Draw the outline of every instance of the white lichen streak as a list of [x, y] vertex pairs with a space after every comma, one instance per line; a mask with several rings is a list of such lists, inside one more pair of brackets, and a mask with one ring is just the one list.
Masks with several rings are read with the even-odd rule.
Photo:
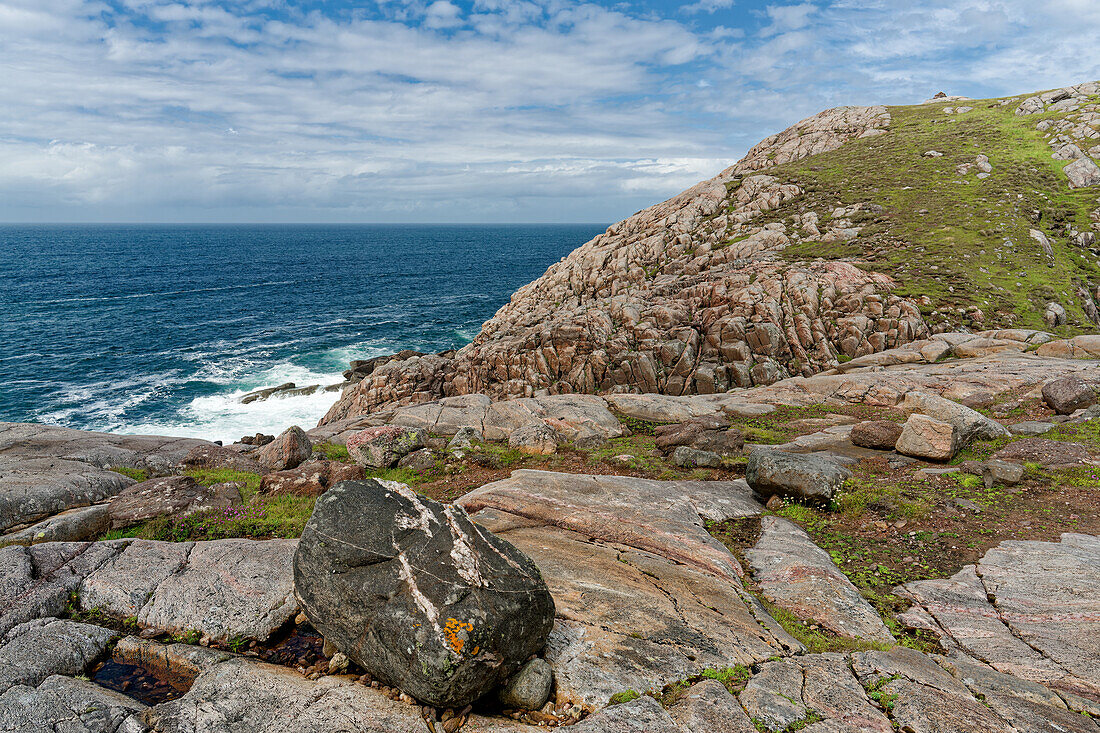
[[409, 501], [417, 512], [418, 516], [414, 517], [403, 514], [398, 515], [395, 520], [399, 527], [406, 529], [418, 529], [422, 531], [428, 536], [432, 536], [431, 525], [439, 523], [431, 511], [421, 503], [419, 496], [407, 485], [396, 482], [386, 482], [387, 487]]
[[452, 548], [450, 555], [454, 563], [456, 571], [469, 585], [477, 587], [487, 587], [488, 584], [481, 575], [478, 565], [477, 555], [468, 536], [459, 525], [454, 516], [455, 509], [451, 506], [445, 506], [444, 512], [453, 536]]

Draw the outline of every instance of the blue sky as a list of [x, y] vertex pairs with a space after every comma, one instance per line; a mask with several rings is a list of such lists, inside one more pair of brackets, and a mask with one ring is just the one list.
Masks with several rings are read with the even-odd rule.
[[760, 139], [824, 108], [843, 104], [916, 103], [941, 90], [975, 97], [1011, 94], [1100, 78], [1100, 4], [1092, 0], [821, 0], [795, 3], [748, 0], [698, 0], [686, 3], [459, 0], [348, 2], [129, 0], [0, 0], [0, 221], [611, 222], [717, 173]]

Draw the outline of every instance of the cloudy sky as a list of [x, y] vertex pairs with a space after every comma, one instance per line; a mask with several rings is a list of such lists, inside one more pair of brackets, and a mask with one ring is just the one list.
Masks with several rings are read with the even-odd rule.
[[825, 107], [848, 104], [919, 102], [939, 90], [976, 97], [1016, 93], [1100, 78], [1100, 3], [1090, 0], [839, 0], [794, 3], [727, 0], [608, 2], [549, 0], [319, 1], [289, 0], [0, 0], [0, 221], [611, 222], [718, 172], [761, 138]]

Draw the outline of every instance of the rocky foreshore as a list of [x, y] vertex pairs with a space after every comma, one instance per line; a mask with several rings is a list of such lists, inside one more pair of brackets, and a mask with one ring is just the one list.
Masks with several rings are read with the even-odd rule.
[[[0, 425], [0, 733], [512, 732], [566, 726], [580, 733], [1100, 732], [1100, 354], [1092, 210], [1100, 86], [1084, 84], [1028, 97], [978, 102], [942, 97], [914, 107], [850, 107], [827, 111], [765, 140], [724, 173], [608, 229], [517, 293], [467, 348], [439, 354], [407, 352], [351, 364], [337, 402], [317, 427], [248, 436], [230, 445], [195, 439], [105, 434], [24, 422]], [[1016, 136], [1042, 142], [1043, 162], [1019, 161], [1001, 143]], [[323, 388], [285, 384], [245, 396], [250, 401]], [[964, 186], [982, 206], [955, 207]]]

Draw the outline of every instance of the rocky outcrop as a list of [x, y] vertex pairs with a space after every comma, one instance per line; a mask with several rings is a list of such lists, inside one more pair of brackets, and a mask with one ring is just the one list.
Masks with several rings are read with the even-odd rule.
[[[761, 214], [797, 199], [802, 189], [757, 172], [770, 166], [835, 149], [849, 139], [882, 131], [890, 122], [883, 107], [850, 107], [826, 111], [760, 143], [739, 164], [667, 201], [615, 225], [550, 268], [541, 278], [519, 290], [473, 341], [450, 358], [432, 355], [385, 363], [346, 391], [322, 422], [335, 421], [387, 407], [476, 392], [498, 397], [579, 392], [642, 391], [674, 395], [723, 392], [730, 388], [766, 384], [791, 374], [810, 373], [835, 362], [838, 354], [855, 357], [923, 337], [928, 332], [915, 302], [891, 295], [891, 278], [840, 262], [819, 262], [787, 267], [775, 254], [801, 235], [781, 224], [764, 226], [753, 223]], [[814, 236], [837, 242], [860, 231], [849, 219], [860, 207], [832, 211], [833, 223]]]

